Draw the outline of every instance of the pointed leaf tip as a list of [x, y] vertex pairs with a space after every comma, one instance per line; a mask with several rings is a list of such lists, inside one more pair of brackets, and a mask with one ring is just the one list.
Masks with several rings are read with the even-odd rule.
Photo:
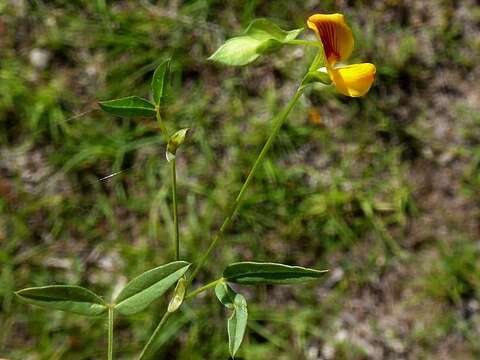
[[155, 105], [151, 103], [148, 100], [135, 96], [126, 97], [112, 100], [103, 101], [99, 102], [100, 106], [104, 111], [117, 116], [126, 117], [154, 117], [156, 113]]
[[163, 98], [165, 97], [168, 85], [169, 85], [170, 77], [171, 60], [169, 59], [160, 64], [156, 69], [152, 78], [151, 87], [154, 104], [159, 105], [161, 104]]
[[229, 351], [232, 358], [234, 358], [243, 340], [246, 329], [248, 318], [248, 312], [246, 299], [240, 294], [235, 292], [229, 285], [224, 282], [218, 283], [215, 288], [215, 293], [220, 302], [227, 308], [233, 311], [227, 321], [227, 327], [229, 342]]
[[233, 307], [234, 305], [234, 311], [232, 315], [228, 320], [229, 347], [230, 353], [233, 359], [239, 349], [244, 337], [245, 332], [247, 325], [248, 316], [247, 303], [245, 298], [240, 294], [236, 294], [235, 297]]
[[229, 282], [248, 285], [261, 284], [290, 284], [308, 281], [322, 277], [328, 270], [318, 270], [297, 266], [292, 266], [278, 263], [258, 262], [239, 262], [227, 266], [223, 273], [223, 277]]
[[26, 288], [15, 292], [16, 296], [22, 301], [29, 304], [35, 305], [49, 309], [59, 310], [86, 316], [96, 316], [106, 312], [107, 308], [106, 304], [103, 299], [88, 289], [79, 286], [61, 285], [49, 285], [49, 286]]
[[281, 43], [285, 43], [298, 37], [299, 34], [305, 30], [305, 28], [301, 28], [288, 31], [282, 29], [277, 25], [271, 21], [265, 18], [260, 18], [254, 20], [250, 23], [245, 31], [245, 35], [248, 35], [258, 40], [275, 40]]

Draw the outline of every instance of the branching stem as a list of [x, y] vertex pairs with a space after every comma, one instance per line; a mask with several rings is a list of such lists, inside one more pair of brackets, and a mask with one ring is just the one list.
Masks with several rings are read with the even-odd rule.
[[228, 228], [240, 206], [247, 189], [253, 179], [258, 168], [263, 161], [274, 141], [282, 125], [301, 96], [303, 92], [303, 87], [299, 87], [294, 95], [290, 100], [285, 109], [274, 118], [273, 123], [273, 127], [269, 136], [251, 169], [236, 198], [227, 210], [227, 214], [221, 226], [218, 231], [214, 236], [211, 241], [206, 252], [194, 269], [188, 280], [190, 284], [200, 270], [205, 264], [210, 255], [217, 244], [222, 238], [226, 229]]
[[190, 293], [187, 294], [185, 298], [185, 300], [187, 300], [197, 296], [199, 294], [215, 286], [219, 283], [226, 280], [222, 279], [224, 278], [220, 278], [207, 284], [196, 289]]

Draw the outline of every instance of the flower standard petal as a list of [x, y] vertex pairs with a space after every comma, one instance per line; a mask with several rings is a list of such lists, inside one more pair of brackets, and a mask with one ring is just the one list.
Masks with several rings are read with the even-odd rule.
[[360, 63], [337, 68], [330, 69], [329, 72], [332, 80], [338, 92], [351, 97], [359, 97], [365, 95], [369, 90], [375, 78], [376, 69], [374, 64], [368, 63]]
[[351, 29], [349, 27], [345, 22], [343, 14], [316, 14], [309, 17], [307, 21], [307, 26], [316, 33], [323, 45], [325, 55], [329, 65], [333, 65], [338, 61], [346, 60], [352, 52], [354, 45], [354, 41]]

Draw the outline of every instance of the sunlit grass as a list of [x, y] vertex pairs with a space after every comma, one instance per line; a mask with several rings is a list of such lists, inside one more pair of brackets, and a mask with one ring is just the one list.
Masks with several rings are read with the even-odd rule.
[[[57, 313], [48, 314], [25, 307], [14, 300], [11, 292], [24, 286], [69, 281], [102, 291], [172, 257], [175, 252], [168, 240], [172, 230], [168, 169], [153, 122], [111, 119], [95, 109], [95, 99], [117, 97], [134, 87], [144, 96], [149, 90], [144, 85], [158, 62], [171, 55], [178, 75], [173, 84], [182, 95], [169, 110], [178, 127], [193, 126], [190, 144], [184, 151], [185, 162], [179, 161], [182, 232], [187, 256], [194, 257], [194, 249], [208, 245], [205, 234], [215, 229], [232, 193], [226, 189], [238, 189], [246, 174], [239, 170], [252, 162], [255, 152], [270, 129], [268, 120], [292, 91], [299, 61], [308, 64], [306, 53], [285, 53], [252, 69], [218, 70], [203, 60], [226, 38], [237, 33], [252, 17], [269, 16], [293, 27], [302, 26], [305, 15], [319, 10], [291, 2], [236, 2], [192, 1], [178, 8], [120, 2], [105, 10], [99, 2], [72, 3], [39, 1], [22, 9], [8, 7], [1, 19], [7, 26], [0, 54], [0, 284], [0, 356], [15, 359], [79, 359], [103, 357], [103, 321], [93, 324]], [[439, 47], [431, 49], [416, 39], [413, 21], [395, 17], [389, 24], [381, 23], [379, 14], [406, 11], [393, 3], [366, 16], [364, 2], [353, 2], [348, 16], [358, 15], [372, 30], [356, 36], [358, 50], [353, 57], [379, 63], [377, 83], [366, 100], [358, 101], [311, 91], [292, 115], [247, 196], [244, 206], [226, 240], [233, 246], [221, 249], [224, 263], [206, 270], [214, 275], [219, 266], [242, 258], [260, 258], [344, 270], [341, 279], [307, 294], [299, 289], [265, 289], [258, 297], [257, 307], [252, 309], [252, 326], [242, 355], [246, 358], [298, 358], [309, 347], [320, 350], [328, 342], [346, 359], [360, 358], [364, 350], [355, 343], [335, 340], [335, 323], [348, 301], [359, 297], [360, 288], [378, 287], [384, 273], [394, 272], [398, 262], [407, 267], [424, 250], [439, 253], [436, 265], [420, 273], [427, 286], [426, 296], [455, 314], [466, 300], [478, 301], [478, 279], [472, 277], [472, 269], [478, 268], [476, 241], [470, 227], [463, 228], [446, 220], [447, 234], [436, 238], [435, 223], [426, 235], [409, 233], [409, 226], [429, 210], [415, 176], [417, 160], [432, 164], [444, 146], [424, 121], [432, 105], [425, 92], [429, 82], [451, 68], [463, 77], [479, 64], [471, 56], [472, 40], [458, 25], [430, 27], [423, 40]], [[183, 359], [226, 358], [222, 315], [212, 296], [198, 300], [211, 305], [198, 312], [194, 304], [169, 327], [189, 323], [189, 335], [158, 346], [163, 356]], [[451, 147], [470, 163], [464, 174], [452, 173], [462, 179], [462, 196], [477, 200], [479, 144], [477, 122], [471, 103], [466, 103], [452, 127], [462, 127], [461, 142]], [[119, 358], [131, 358], [159, 320], [142, 313], [133, 319], [121, 318], [118, 325]], [[412, 346], [423, 348], [428, 356], [465, 321], [464, 337], [474, 339], [479, 332], [466, 320], [449, 313], [433, 340], [420, 331]], [[32, 64], [28, 56], [33, 48], [48, 50], [49, 64], [43, 69]], [[449, 226], [462, 239], [451, 254]], [[308, 113], [315, 106], [320, 110], [320, 123], [309, 122]], [[467, 351], [478, 351], [473, 341], [465, 341]], [[337, 10], [330, 1], [321, 10]], [[275, 316], [262, 311], [269, 307], [275, 308]], [[444, 17], [454, 6], [446, 3]], [[154, 304], [159, 314], [165, 303]], [[308, 318], [308, 328], [302, 328], [303, 319]], [[431, 57], [422, 56], [420, 51], [430, 51]], [[473, 219], [474, 209], [464, 214]]]

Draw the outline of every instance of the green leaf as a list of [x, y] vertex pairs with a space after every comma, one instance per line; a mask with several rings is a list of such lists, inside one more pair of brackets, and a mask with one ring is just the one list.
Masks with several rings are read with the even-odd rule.
[[249, 64], [258, 58], [262, 54], [259, 50], [263, 42], [247, 36], [240, 36], [228, 40], [208, 58], [210, 60], [232, 66], [241, 66]]
[[301, 28], [289, 31], [286, 31], [277, 26], [276, 24], [267, 19], [255, 19], [250, 23], [244, 34], [261, 41], [268, 40], [275, 40], [281, 43], [285, 43], [298, 37], [299, 34], [304, 31], [304, 28]]
[[107, 309], [106, 303], [97, 295], [91, 291], [83, 287], [66, 285], [49, 285], [51, 286], [35, 287], [23, 289], [15, 293], [21, 300], [27, 303], [50, 309], [59, 310], [82, 315], [91, 316], [96, 316], [104, 313]]
[[225, 282], [221, 282], [216, 285], [215, 289], [215, 293], [218, 299], [222, 304], [228, 308], [233, 308], [233, 305], [236, 294], [234, 290], [227, 284]]
[[187, 261], [176, 261], [147, 271], [137, 277], [127, 284], [117, 297], [115, 301], [116, 303], [115, 308], [120, 314], [129, 315], [137, 313], [143, 310], [162, 295], [186, 273], [190, 265]]
[[178, 131], [171, 136], [168, 142], [166, 152], [166, 157], [169, 162], [175, 159], [176, 155], [176, 152], [180, 146], [185, 140], [186, 135], [189, 129], [190, 128], [186, 128]]
[[236, 294], [234, 302], [234, 310], [231, 316], [228, 320], [229, 349], [233, 359], [243, 340], [247, 324], [248, 316], [247, 303], [245, 298], [240, 294]]
[[161, 105], [162, 100], [165, 96], [168, 83], [170, 79], [170, 65], [171, 61], [168, 59], [160, 64], [156, 69], [153, 76], [151, 84], [151, 88], [152, 92], [153, 100], [156, 105]]
[[229, 282], [248, 285], [261, 284], [289, 284], [302, 282], [320, 278], [327, 270], [317, 270], [296, 266], [292, 266], [275, 263], [245, 262], [239, 262], [227, 266], [223, 273], [223, 277]]
[[287, 42], [296, 38], [303, 30], [303, 28], [290, 31], [283, 30], [267, 19], [256, 19], [249, 25], [243, 35], [227, 40], [215, 53], [210, 56], [209, 60], [219, 62], [227, 65], [238, 66], [246, 65], [256, 60], [260, 55], [277, 49]]
[[229, 350], [233, 359], [243, 340], [247, 324], [248, 316], [247, 304], [246, 300], [242, 295], [237, 293], [226, 283], [223, 282], [216, 285], [215, 290], [216, 295], [220, 302], [229, 309], [233, 310], [228, 320], [227, 325], [229, 344]]
[[169, 304], [168, 307], [167, 311], [171, 313], [175, 312], [182, 304], [185, 296], [186, 288], [186, 281], [185, 277], [181, 277], [176, 286], [174, 291], [174, 295]]
[[131, 96], [123, 98], [99, 102], [100, 107], [105, 111], [114, 115], [125, 117], [154, 117], [156, 114], [155, 105], [145, 99], [141, 98], [137, 96]]

